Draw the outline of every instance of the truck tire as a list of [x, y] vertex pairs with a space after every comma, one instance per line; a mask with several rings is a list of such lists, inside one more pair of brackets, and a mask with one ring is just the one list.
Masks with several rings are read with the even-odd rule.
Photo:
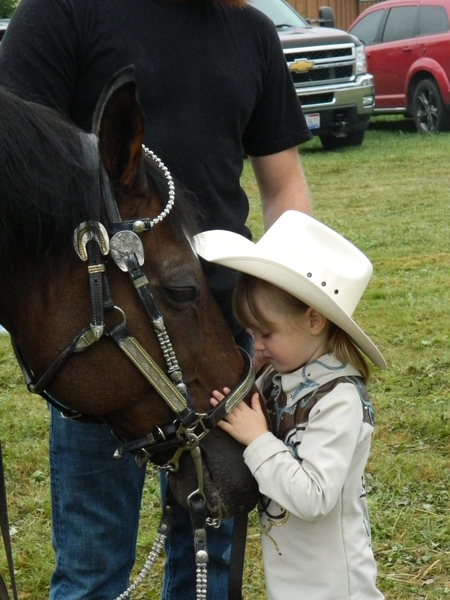
[[340, 149], [346, 147], [357, 147], [362, 145], [364, 138], [365, 134], [365, 130], [358, 130], [356, 131], [350, 132], [344, 137], [335, 137], [334, 135], [330, 134], [320, 136], [321, 142], [325, 150], [333, 150]]
[[450, 115], [443, 103], [439, 89], [433, 78], [428, 78], [419, 82], [415, 89], [413, 94], [412, 113], [417, 131], [422, 134], [435, 133], [447, 130], [450, 124]]

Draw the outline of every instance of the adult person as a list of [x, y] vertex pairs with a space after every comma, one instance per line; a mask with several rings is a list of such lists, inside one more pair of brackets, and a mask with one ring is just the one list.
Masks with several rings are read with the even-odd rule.
[[[266, 229], [288, 208], [310, 211], [308, 191], [296, 147], [310, 137], [273, 24], [264, 15], [241, 0], [22, 0], [15, 12], [0, 48], [0, 83], [23, 98], [53, 107], [85, 130], [90, 130], [94, 108], [105, 83], [119, 69], [134, 63], [141, 104], [145, 113], [145, 144], [164, 160], [171, 171], [197, 199], [203, 230], [220, 227], [251, 237], [245, 226], [249, 203], [239, 183], [244, 153], [249, 156], [258, 183]], [[107, 427], [65, 420], [51, 408], [50, 460], [53, 536], [56, 564], [51, 580], [50, 600], [109, 599], [126, 589], [134, 559], [144, 472], [136, 467], [131, 456], [115, 462], [112, 458], [116, 443]], [[186, 551], [186, 533], [190, 528], [185, 514], [177, 507], [177, 520], [167, 545], [163, 597], [167, 600], [195, 599], [195, 577], [190, 557], [194, 550]], [[227, 570], [232, 520], [209, 534], [208, 598], [222, 600], [227, 597]], [[233, 321], [230, 300], [235, 281], [233, 274], [214, 267], [206, 270], [210, 286], [222, 307], [238, 343], [245, 339], [243, 330]]]

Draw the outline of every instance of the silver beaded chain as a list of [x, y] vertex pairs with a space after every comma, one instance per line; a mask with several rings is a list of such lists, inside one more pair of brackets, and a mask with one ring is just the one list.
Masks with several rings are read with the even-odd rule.
[[207, 563], [197, 563], [196, 570], [196, 588], [197, 600], [207, 600]]
[[[130, 596], [144, 580], [147, 576], [152, 568], [157, 558], [160, 554], [164, 545], [165, 540], [167, 536], [167, 525], [161, 525], [147, 559], [141, 571], [132, 584], [127, 589], [113, 600], [127, 600]], [[196, 592], [197, 600], [207, 600], [207, 560], [203, 559], [199, 560], [197, 556], [196, 567]]]
[[128, 588], [128, 589], [115, 598], [115, 600], [126, 600], [136, 589], [142, 582], [148, 574], [154, 564], [156, 559], [159, 555], [164, 545], [166, 534], [162, 533], [158, 533], [155, 539], [154, 543], [146, 561], [141, 571], [134, 581]]
[[142, 147], [146, 156], [152, 159], [162, 172], [167, 182], [169, 190], [169, 199], [163, 211], [156, 217], [150, 222], [152, 227], [163, 220], [170, 212], [174, 204], [175, 200], [175, 186], [171, 175], [169, 169], [165, 165], [163, 161], [151, 150], [144, 145]]

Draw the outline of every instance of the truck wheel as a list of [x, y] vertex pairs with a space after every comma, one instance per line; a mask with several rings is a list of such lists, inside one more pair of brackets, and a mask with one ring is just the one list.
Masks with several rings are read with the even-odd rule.
[[340, 149], [346, 147], [355, 147], [360, 146], [363, 142], [365, 134], [365, 130], [358, 130], [356, 131], [350, 132], [344, 137], [336, 137], [331, 134], [324, 135], [320, 136], [321, 142], [325, 150], [331, 150]]
[[442, 100], [438, 86], [433, 79], [428, 78], [420, 81], [414, 91], [412, 109], [412, 113], [417, 131], [422, 134], [435, 133], [448, 129], [450, 124], [450, 116]]

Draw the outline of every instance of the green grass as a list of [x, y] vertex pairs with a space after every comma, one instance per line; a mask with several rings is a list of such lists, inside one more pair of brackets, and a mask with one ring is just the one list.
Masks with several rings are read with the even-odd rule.
[[[370, 386], [377, 422], [367, 474], [374, 548], [379, 567], [379, 586], [388, 600], [442, 600], [450, 597], [450, 443], [450, 321], [450, 196], [448, 170], [450, 135], [419, 137], [403, 119], [374, 119], [362, 147], [325, 153], [316, 139], [301, 147], [301, 158], [313, 199], [313, 215], [335, 228], [362, 249], [374, 263], [374, 276], [354, 317], [381, 348], [389, 364], [386, 372], [374, 371]], [[0, 339], [0, 387], [1, 401], [0, 438], [3, 444], [15, 565], [20, 599], [40, 600], [46, 597], [53, 559], [50, 541], [49, 481], [47, 457], [48, 418], [44, 403], [26, 392], [18, 369], [13, 360], [6, 336]], [[257, 600], [265, 598], [256, 514], [251, 513], [245, 569], [244, 599]], [[149, 473], [143, 504], [136, 573], [142, 566], [155, 534], [160, 511], [155, 473]], [[249, 165], [245, 165], [242, 181], [251, 201], [249, 224], [257, 238], [262, 228], [257, 190]], [[134, 599], [159, 598], [162, 558]], [[0, 551], [0, 573], [7, 575], [6, 563]]]

